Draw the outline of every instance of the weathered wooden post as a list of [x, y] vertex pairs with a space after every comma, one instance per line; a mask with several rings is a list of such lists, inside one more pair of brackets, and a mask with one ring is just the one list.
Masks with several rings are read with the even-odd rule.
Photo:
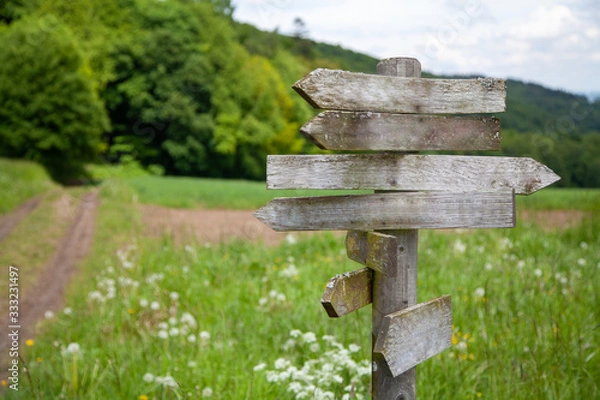
[[529, 158], [455, 156], [406, 154], [407, 151], [434, 150], [498, 150], [500, 145], [499, 120], [489, 117], [451, 117], [438, 114], [469, 114], [502, 112], [505, 108], [505, 81], [496, 79], [420, 79], [420, 63], [413, 58], [395, 58], [382, 61], [378, 66], [378, 76], [320, 69], [313, 71], [293, 86], [315, 108], [329, 109], [301, 127], [301, 132], [320, 147], [331, 150], [380, 151], [374, 154], [303, 156], [269, 156], [267, 163], [267, 186], [271, 189], [375, 189], [372, 195], [333, 196], [275, 199], [257, 211], [256, 217], [277, 231], [310, 230], [348, 230], [346, 245], [349, 257], [368, 267], [334, 277], [327, 285], [321, 302], [330, 317], [340, 317], [373, 302], [373, 399], [410, 400], [416, 399], [415, 366], [451, 346], [451, 304], [449, 295], [416, 305], [418, 229], [514, 227], [515, 223], [514, 194], [531, 194], [559, 179], [551, 170]]

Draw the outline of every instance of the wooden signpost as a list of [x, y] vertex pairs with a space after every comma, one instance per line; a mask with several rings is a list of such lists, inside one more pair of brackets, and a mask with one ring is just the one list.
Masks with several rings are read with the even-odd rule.
[[500, 121], [494, 117], [452, 116], [435, 114], [465, 114], [501, 112], [505, 110], [505, 81], [498, 79], [421, 79], [421, 66], [418, 60], [410, 58], [391, 58], [379, 62], [376, 75], [317, 69], [295, 84], [294, 89], [314, 107], [329, 110], [318, 115], [300, 129], [306, 137], [323, 149], [355, 151], [384, 151], [384, 153], [301, 156], [269, 156], [267, 163], [267, 186], [271, 189], [346, 189], [375, 190], [374, 194], [274, 199], [256, 212], [256, 217], [277, 231], [316, 230], [348, 230], [346, 245], [348, 256], [367, 267], [331, 278], [321, 302], [330, 317], [340, 317], [372, 303], [373, 370], [372, 375], [372, 395], [374, 399], [412, 400], [416, 398], [416, 366], [451, 345], [452, 329], [450, 296], [445, 296], [417, 305], [417, 263], [418, 229], [515, 227], [515, 194], [530, 194], [560, 179], [549, 168], [529, 158], [422, 155], [405, 153], [426, 150], [496, 150], [500, 148]]

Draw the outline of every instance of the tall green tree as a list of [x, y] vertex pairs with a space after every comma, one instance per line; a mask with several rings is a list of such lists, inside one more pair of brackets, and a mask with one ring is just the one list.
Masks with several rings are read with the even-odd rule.
[[83, 163], [94, 159], [101, 150], [101, 133], [109, 129], [109, 122], [102, 103], [94, 89], [89, 70], [83, 58], [80, 50], [69, 29], [52, 16], [38, 17], [29, 17], [18, 20], [0, 34], [0, 122], [0, 156], [21, 157], [35, 160], [46, 166], [55, 178], [68, 178], [72, 174], [77, 175]]

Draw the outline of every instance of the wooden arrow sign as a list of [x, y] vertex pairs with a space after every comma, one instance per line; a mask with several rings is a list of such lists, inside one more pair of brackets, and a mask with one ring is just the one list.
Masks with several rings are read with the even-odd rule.
[[338, 70], [317, 69], [293, 85], [294, 89], [315, 108], [352, 111], [367, 111], [389, 113], [460, 114], [505, 112], [506, 82], [501, 79], [486, 78], [472, 79], [434, 79], [406, 78], [356, 73]]
[[450, 296], [444, 296], [425, 303], [416, 305], [384, 317], [381, 328], [377, 337], [373, 352], [373, 358], [383, 358], [393, 377], [397, 376], [446, 349], [452, 345], [452, 325], [451, 302]]
[[368, 268], [364, 268], [359, 270], [336, 276], [329, 281], [324, 292], [321, 302], [326, 311], [330, 317], [334, 318], [343, 316], [364, 307], [372, 302], [372, 286], [373, 272]]
[[500, 150], [500, 122], [497, 118], [483, 117], [452, 117], [436, 115], [393, 114], [366, 112], [349, 112], [327, 111], [318, 115], [302, 127], [300, 132], [312, 142], [323, 149], [360, 151], [365, 150], [398, 151], [423, 150]]
[[530, 158], [461, 156], [428, 155], [368, 154], [360, 155], [311, 155], [289, 156], [267, 156], [267, 188], [272, 189], [360, 189], [414, 191], [449, 191], [514, 190], [516, 194], [530, 194], [560, 179], [551, 169]]
[[414, 229], [515, 227], [514, 193], [506, 192], [476, 192], [472, 193], [424, 192], [398, 193], [346, 196], [307, 197], [291, 198], [276, 198], [258, 210], [254, 215], [268, 226], [277, 231], [346, 230], [381, 230]]

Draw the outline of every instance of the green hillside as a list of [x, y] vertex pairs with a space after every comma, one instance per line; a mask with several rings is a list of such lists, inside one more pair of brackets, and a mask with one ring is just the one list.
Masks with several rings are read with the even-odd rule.
[[[293, 36], [261, 31], [250, 25], [233, 21], [230, 2], [225, 0], [164, 0], [108, 0], [101, 2], [74, 2], [70, 0], [8, 0], [0, 8], [0, 73], [0, 156], [32, 159], [44, 164], [55, 180], [80, 181], [86, 162], [101, 162], [135, 164], [159, 174], [264, 180], [266, 154], [293, 154], [319, 151], [299, 134], [299, 127], [317, 113], [290, 88], [293, 83], [315, 68], [334, 68], [373, 74], [377, 59], [332, 45], [311, 41], [300, 34]], [[563, 177], [559, 186], [600, 186], [600, 107], [600, 102], [590, 103], [583, 97], [509, 79], [506, 114], [500, 115], [505, 139], [503, 154], [530, 155], [547, 164]]]

